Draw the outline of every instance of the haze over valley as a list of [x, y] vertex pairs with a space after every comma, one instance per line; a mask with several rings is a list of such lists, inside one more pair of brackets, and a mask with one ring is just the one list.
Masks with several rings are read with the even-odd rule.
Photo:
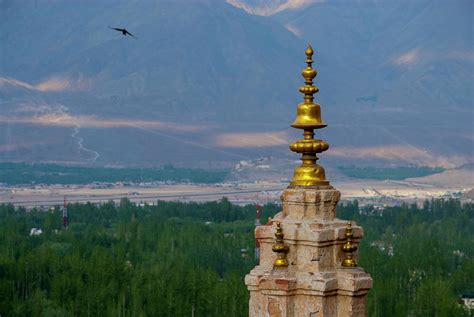
[[[240, 160], [270, 155], [282, 158], [297, 158], [287, 150], [287, 144], [298, 137], [298, 131], [288, 128], [302, 95], [296, 89], [303, 83], [298, 71], [304, 66], [304, 48], [309, 41], [315, 49], [316, 85], [321, 89], [315, 98], [322, 106], [323, 119], [330, 125], [318, 134], [330, 143], [331, 149], [322, 156], [322, 162], [331, 165], [361, 164], [442, 166], [450, 168], [472, 163], [474, 143], [472, 99], [474, 51], [472, 33], [472, 1], [401, 1], [393, 2], [288, 1], [175, 1], [94, 3], [93, 7], [85, 2], [72, 3], [65, 1], [4, 1], [0, 2], [1, 13], [0, 112], [0, 161], [51, 162], [107, 166], [158, 166], [170, 162], [185, 166], [232, 166]], [[128, 27], [139, 39], [125, 38], [109, 29], [107, 25]], [[257, 9], [271, 5], [281, 8], [263, 13]]]

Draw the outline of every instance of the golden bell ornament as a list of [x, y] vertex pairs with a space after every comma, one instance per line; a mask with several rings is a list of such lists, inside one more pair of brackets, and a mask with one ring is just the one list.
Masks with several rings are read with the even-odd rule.
[[343, 267], [356, 267], [357, 265], [352, 253], [356, 251], [357, 250], [357, 246], [352, 242], [353, 235], [352, 230], [352, 226], [351, 222], [348, 222], [346, 227], [345, 238], [346, 236], [346, 241], [343, 245], [342, 247], [342, 251], [346, 254], [344, 259], [342, 263], [341, 263]]
[[285, 268], [289, 266], [289, 263], [287, 259], [287, 254], [289, 251], [289, 246], [284, 243], [283, 237], [284, 237], [281, 225], [278, 221], [276, 224], [277, 226], [275, 235], [276, 239], [276, 243], [272, 246], [272, 251], [276, 253], [277, 253], [277, 257], [274, 261], [273, 266], [275, 268]]
[[321, 112], [319, 104], [310, 104], [302, 103], [298, 105], [296, 118], [291, 125], [293, 128], [304, 129], [318, 129], [323, 128], [327, 126], [323, 121], [321, 117]]

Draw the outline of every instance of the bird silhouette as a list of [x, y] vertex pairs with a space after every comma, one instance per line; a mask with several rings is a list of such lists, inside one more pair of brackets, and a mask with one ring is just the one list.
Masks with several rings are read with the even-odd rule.
[[116, 28], [108, 26], [110, 27], [108, 28], [121, 32], [124, 36], [129, 35], [136, 39], [138, 38], [136, 37], [124, 28]]

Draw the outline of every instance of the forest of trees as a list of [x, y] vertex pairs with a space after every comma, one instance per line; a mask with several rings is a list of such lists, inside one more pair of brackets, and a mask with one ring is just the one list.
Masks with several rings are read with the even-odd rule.
[[[256, 263], [253, 254], [254, 205], [237, 206], [224, 199], [219, 202], [196, 203], [160, 202], [155, 206], [139, 207], [124, 198], [119, 206], [111, 202], [98, 206], [91, 204], [68, 204], [70, 225], [66, 230], [61, 228], [61, 213], [59, 207], [50, 212], [30, 211], [8, 205], [0, 205], [0, 316], [234, 316], [248, 316], [248, 295], [243, 278]], [[374, 287], [368, 295], [369, 316], [470, 316], [459, 302], [459, 294], [474, 290], [474, 204], [461, 205], [458, 200], [432, 200], [419, 209], [415, 206], [388, 207], [381, 211], [371, 207], [359, 208], [356, 202], [338, 206], [338, 218], [353, 220], [364, 227], [366, 235], [360, 246], [359, 264], [374, 278]], [[279, 211], [278, 205], [264, 205], [262, 209], [262, 220]], [[44, 234], [30, 236], [30, 228], [41, 228]]]

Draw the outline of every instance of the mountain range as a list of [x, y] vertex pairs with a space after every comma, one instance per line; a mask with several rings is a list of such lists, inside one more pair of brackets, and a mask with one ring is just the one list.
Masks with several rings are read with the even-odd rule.
[[[453, 167], [474, 162], [473, 68], [474, 58], [472, 1], [417, 0], [409, 1], [214, 0], [110, 1], [22, 1], [0, 0], [0, 161], [52, 162], [111, 166], [155, 166], [170, 162], [187, 166], [227, 166], [241, 160], [267, 155], [298, 159], [286, 148], [289, 142], [299, 137], [299, 131], [289, 128], [295, 114], [295, 107], [303, 99], [297, 89], [303, 82], [299, 72], [304, 66], [306, 44], [311, 43], [315, 51], [316, 85], [321, 89], [315, 98], [322, 106], [323, 118], [329, 126], [317, 133], [331, 144], [331, 149], [322, 155], [322, 161], [333, 164], [422, 165]], [[138, 38], [124, 36], [108, 27], [125, 27]]]

